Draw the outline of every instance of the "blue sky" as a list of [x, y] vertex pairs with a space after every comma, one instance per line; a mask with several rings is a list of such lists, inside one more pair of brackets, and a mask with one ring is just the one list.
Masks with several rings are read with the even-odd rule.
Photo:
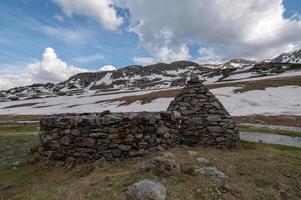
[[[262, 59], [271, 57], [285, 51], [300, 48], [301, 19], [301, 0], [247, 0], [239, 3], [227, 0], [218, 4], [213, 0], [204, 4], [205, 0], [189, 0], [185, 1], [165, 0], [142, 1], [117, 0], [72, 0], [0, 0], [0, 75], [14, 79], [8, 74], [15, 73], [25, 73], [29, 65], [42, 60], [42, 54], [48, 46], [55, 50], [55, 54], [68, 66], [74, 66], [89, 70], [95, 70], [105, 65], [112, 65], [118, 68], [134, 64], [145, 64], [159, 62], [171, 62], [177, 60], [187, 59], [202, 63], [211, 62], [220, 62], [234, 58]], [[297, 34], [285, 33], [286, 29]], [[165, 10], [167, 6], [171, 11]], [[163, 1], [166, 6], [161, 6]], [[284, 5], [285, 11], [281, 9]], [[2, 82], [7, 81], [2, 78]], [[31, 81], [35, 80], [31, 77]]]
[[298, 0], [284, 0], [283, 3], [285, 6], [286, 10], [285, 15], [286, 17], [290, 17], [294, 14], [297, 13], [301, 13], [301, 2]]
[[[147, 52], [143, 49], [139, 43], [138, 37], [135, 33], [130, 33], [122, 27], [118, 30], [110, 31], [103, 28], [97, 22], [86, 17], [81, 16], [65, 17], [60, 7], [51, 1], [29, 0], [2, 0], [0, 3], [1, 10], [0, 17], [0, 22], [1, 26], [0, 30], [0, 65], [5, 68], [6, 64], [8, 69], [21, 68], [25, 65], [41, 57], [41, 55], [46, 47], [51, 47], [55, 49], [58, 55], [68, 63], [78, 66], [84, 66], [88, 68], [98, 68], [103, 65], [110, 64], [118, 66], [125, 66], [133, 63], [131, 58], [137, 55], [147, 55]], [[51, 33], [46, 32], [48, 27], [51, 30], [77, 32], [80, 38], [73, 39], [55, 32]], [[88, 57], [93, 58], [94, 55], [95, 60], [89, 61]], [[62, 22], [56, 17], [64, 19]], [[88, 59], [85, 61], [85, 57]]]

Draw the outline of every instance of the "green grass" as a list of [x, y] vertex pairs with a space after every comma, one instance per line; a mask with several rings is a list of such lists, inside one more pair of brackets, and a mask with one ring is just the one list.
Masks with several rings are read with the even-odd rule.
[[288, 152], [296, 154], [300, 154], [301, 156], [301, 148], [290, 146], [275, 144], [268, 144], [255, 142], [241, 141], [241, 146], [246, 149], [257, 149], [269, 147], [274, 149], [279, 150], [284, 152]]
[[275, 129], [265, 128], [259, 128], [251, 127], [243, 125], [240, 125], [238, 126], [240, 131], [251, 132], [256, 132], [272, 134], [282, 135], [296, 137], [301, 137], [301, 132], [295, 131], [291, 131]]
[[37, 138], [37, 132], [38, 126], [34, 124], [29, 124], [31, 125], [0, 125], [0, 146], [9, 146], [10, 148], [14, 146], [19, 146], [23, 144], [25, 145], [30, 142], [35, 141]]
[[17, 143], [21, 143], [33, 141], [33, 140], [37, 139], [37, 134], [35, 133], [24, 133], [20, 134], [12, 135], [7, 135], [1, 136], [0, 134], [0, 145], [5, 145], [6, 142], [6, 145], [13, 145]]
[[3, 124], [5, 125], [0, 125], [0, 136], [1, 134], [12, 133], [20, 133], [37, 132], [38, 125], [36, 124], [19, 124], [21, 125], [17, 124]]

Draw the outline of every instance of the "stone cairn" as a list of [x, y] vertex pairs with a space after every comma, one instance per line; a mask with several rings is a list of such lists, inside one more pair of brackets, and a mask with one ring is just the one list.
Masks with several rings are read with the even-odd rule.
[[68, 160], [77, 162], [94, 161], [101, 159], [111, 161], [117, 159], [121, 160], [130, 157], [139, 156], [152, 151], [162, 150], [173, 147], [177, 145], [193, 145], [198, 144], [220, 148], [234, 148], [239, 146], [239, 133], [231, 117], [219, 101], [215, 97], [202, 83], [196, 75], [192, 74], [190, 80], [187, 85], [175, 99], [171, 103], [167, 111], [163, 112], [146, 112], [136, 113], [132, 112], [124, 113], [113, 113], [106, 111], [99, 113], [68, 114], [52, 115], [42, 118], [40, 122], [40, 151], [41, 155], [53, 160]]
[[192, 73], [189, 81], [186, 86], [174, 100], [170, 104], [167, 111], [177, 111], [181, 113], [180, 134], [177, 134], [181, 144], [191, 145], [198, 144], [209, 146], [214, 146], [220, 148], [233, 148], [239, 146], [239, 132], [232, 118], [221, 103], [202, 83], [196, 74]]

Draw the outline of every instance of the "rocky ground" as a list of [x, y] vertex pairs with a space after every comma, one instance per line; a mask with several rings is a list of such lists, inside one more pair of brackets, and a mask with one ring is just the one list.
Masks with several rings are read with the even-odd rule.
[[[1, 160], [0, 175], [0, 199], [113, 199], [140, 198], [142, 194], [150, 195], [155, 199], [258, 199], [301, 199], [300, 189], [301, 185], [301, 149], [292, 147], [242, 142], [240, 150], [221, 150], [210, 148], [196, 147], [192, 148], [180, 147], [161, 152], [153, 153], [143, 157], [134, 158], [124, 161], [115, 161], [111, 163], [100, 161], [93, 164], [75, 165], [70, 163], [50, 162], [40, 159], [30, 152], [35, 150], [37, 136], [36, 125], [5, 125], [1, 124], [0, 129], [0, 156]], [[278, 131], [270, 129], [273, 134]]]

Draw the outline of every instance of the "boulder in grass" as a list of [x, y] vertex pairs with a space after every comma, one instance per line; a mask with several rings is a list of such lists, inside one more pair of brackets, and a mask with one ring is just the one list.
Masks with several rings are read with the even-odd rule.
[[194, 173], [198, 174], [209, 175], [213, 178], [219, 179], [223, 178], [227, 178], [227, 177], [223, 172], [219, 170], [215, 167], [211, 166], [213, 167], [205, 167], [199, 168], [194, 170]]
[[136, 200], [165, 200], [166, 196], [166, 190], [165, 186], [160, 183], [151, 181], [151, 180], [146, 179], [138, 182], [128, 187], [126, 191], [126, 195], [127, 199], [131, 200], [135, 199]]
[[140, 164], [138, 168], [139, 170], [144, 172], [145, 171], [155, 170], [156, 174], [159, 176], [167, 177], [175, 175], [179, 175], [181, 172], [181, 166], [179, 161], [173, 159], [169, 159], [164, 157], [156, 156], [156, 157], [149, 160]]

